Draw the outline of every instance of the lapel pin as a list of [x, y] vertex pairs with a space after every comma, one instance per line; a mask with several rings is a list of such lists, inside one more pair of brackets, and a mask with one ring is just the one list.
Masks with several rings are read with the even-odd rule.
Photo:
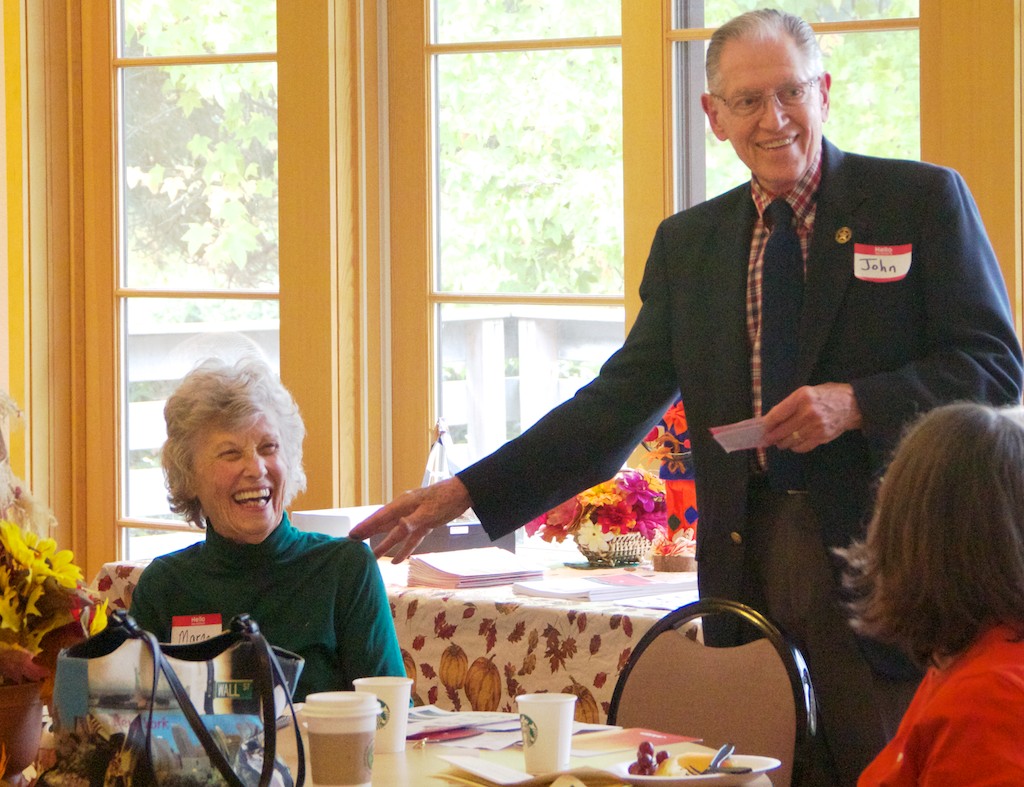
[[852, 232], [850, 228], [844, 226], [837, 230], [835, 236], [836, 243], [843, 244], [848, 243], [852, 237]]

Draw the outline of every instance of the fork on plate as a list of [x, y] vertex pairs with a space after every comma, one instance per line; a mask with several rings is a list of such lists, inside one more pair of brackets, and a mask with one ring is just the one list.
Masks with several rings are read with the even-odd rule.
[[752, 768], [744, 766], [725, 766], [721, 764], [735, 751], [735, 746], [730, 743], [726, 743], [717, 751], [706, 768], [702, 770], [688, 763], [686, 769], [692, 775], [705, 775], [719, 773], [739, 774], [751, 772]]

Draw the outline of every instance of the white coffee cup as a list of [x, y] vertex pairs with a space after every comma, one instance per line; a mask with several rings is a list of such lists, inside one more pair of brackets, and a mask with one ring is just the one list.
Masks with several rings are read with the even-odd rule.
[[380, 706], [373, 696], [354, 691], [334, 691], [308, 694], [299, 715], [300, 721], [308, 733], [311, 782], [316, 786], [370, 787], [374, 752], [374, 742]]
[[389, 753], [400, 752], [405, 750], [411, 687], [413, 682], [409, 677], [375, 676], [354, 679], [353, 684], [356, 692], [363, 692], [374, 695], [381, 705], [381, 712], [378, 718], [375, 742], [375, 752], [380, 753]]
[[538, 693], [516, 696], [522, 730], [525, 764], [525, 771], [535, 775], [546, 774], [566, 770], [569, 765], [576, 695], [568, 693]]

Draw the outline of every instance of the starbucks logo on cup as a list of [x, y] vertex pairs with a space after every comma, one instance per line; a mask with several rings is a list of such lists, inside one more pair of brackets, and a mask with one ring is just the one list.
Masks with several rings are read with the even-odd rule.
[[390, 709], [386, 702], [378, 699], [380, 706], [380, 711], [377, 717], [376, 728], [380, 729], [387, 725], [390, 718]]
[[520, 714], [520, 720], [524, 745], [526, 749], [536, 743], [537, 739], [537, 725], [530, 717], [524, 714]]

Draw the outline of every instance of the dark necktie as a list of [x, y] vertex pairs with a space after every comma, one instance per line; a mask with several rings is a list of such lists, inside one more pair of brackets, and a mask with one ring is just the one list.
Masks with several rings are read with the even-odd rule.
[[[804, 280], [804, 268], [800, 241], [793, 226], [794, 211], [784, 198], [777, 198], [765, 209], [765, 217], [772, 230], [764, 251], [762, 279], [761, 337], [761, 386], [762, 412], [766, 412], [793, 391], [798, 345], [797, 340]], [[773, 488], [780, 490], [804, 488], [801, 457], [791, 451], [769, 448], [767, 454], [769, 479]]]

